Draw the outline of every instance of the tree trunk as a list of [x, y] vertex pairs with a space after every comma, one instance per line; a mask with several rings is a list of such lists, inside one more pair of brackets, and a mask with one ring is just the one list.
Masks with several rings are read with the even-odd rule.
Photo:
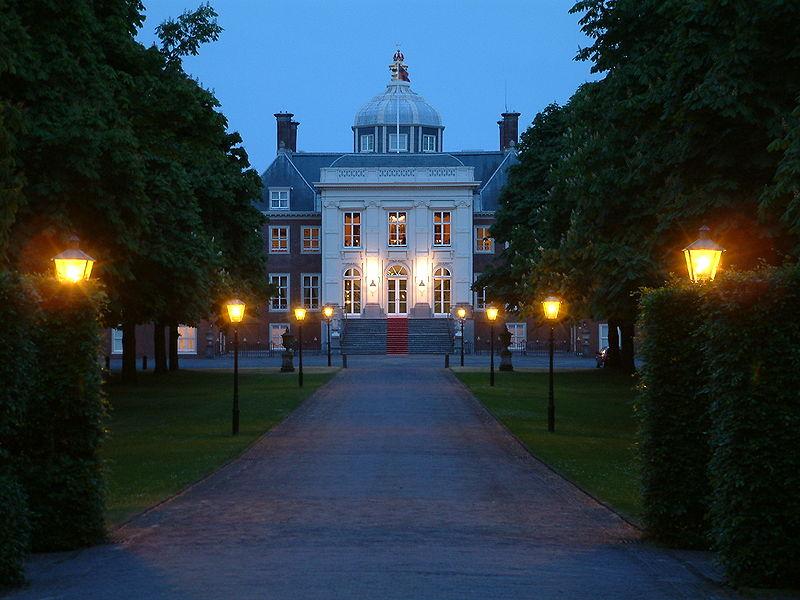
[[636, 371], [634, 359], [634, 341], [635, 327], [633, 323], [628, 321], [620, 321], [621, 338], [620, 361], [619, 367], [621, 372], [628, 374], [632, 374]]
[[616, 370], [620, 369], [621, 363], [620, 343], [618, 332], [619, 320], [611, 318], [608, 321], [608, 352], [606, 364], [607, 368]]
[[122, 325], [123, 335], [123, 350], [122, 373], [122, 381], [127, 382], [135, 382], [137, 377], [136, 368], [136, 347], [135, 330], [136, 324], [125, 320]]
[[159, 321], [154, 324], [154, 373], [165, 373], [167, 369], [166, 338], [165, 333], [165, 327], [164, 323]]
[[174, 323], [170, 323], [168, 327], [169, 335], [169, 371], [176, 371], [179, 369], [178, 356], [178, 326]]

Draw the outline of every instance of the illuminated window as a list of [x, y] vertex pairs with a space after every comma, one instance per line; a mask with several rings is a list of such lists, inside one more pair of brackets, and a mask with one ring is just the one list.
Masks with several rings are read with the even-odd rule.
[[320, 227], [316, 226], [304, 226], [302, 229], [302, 246], [301, 251], [304, 253], [320, 253]]
[[269, 274], [269, 281], [275, 288], [274, 294], [270, 299], [270, 310], [275, 311], [288, 311], [289, 301], [289, 274]]
[[489, 225], [475, 226], [475, 253], [494, 253], [494, 240], [491, 236]]
[[423, 135], [422, 140], [422, 148], [423, 152], [436, 152], [436, 135]]
[[389, 152], [402, 152], [408, 150], [408, 134], [399, 134], [399, 137], [397, 133], [389, 135]]
[[451, 213], [448, 211], [434, 211], [434, 235], [433, 246], [449, 246], [451, 243]]
[[275, 190], [271, 189], [269, 193], [270, 199], [270, 210], [289, 210], [289, 189], [281, 190]]
[[194, 327], [183, 325], [178, 325], [178, 354], [197, 354], [197, 329]]
[[344, 228], [343, 245], [347, 248], [361, 248], [361, 212], [344, 212]]
[[520, 322], [516, 323], [506, 323], [506, 327], [511, 334], [510, 350], [524, 351], [526, 345], [527, 327], [525, 322]]
[[374, 134], [369, 134], [365, 135], [360, 135], [360, 152], [374, 152]]
[[388, 246], [405, 246], [407, 242], [406, 239], [406, 212], [388, 212]]
[[451, 284], [452, 280], [450, 271], [446, 268], [440, 267], [435, 270], [433, 278], [434, 286], [434, 314], [448, 314], [451, 309]]
[[290, 324], [286, 323], [270, 323], [270, 342], [272, 349], [280, 350], [284, 350], [283, 341], [283, 334], [290, 329]]
[[345, 271], [343, 284], [343, 300], [344, 312], [351, 315], [360, 314], [361, 310], [361, 274], [359, 270], [355, 268], [350, 268]]
[[314, 310], [319, 309], [320, 303], [320, 274], [302, 274], [301, 288], [303, 305], [306, 309]]
[[285, 254], [289, 253], [289, 228], [286, 226], [270, 226], [270, 247], [269, 252], [272, 254]]

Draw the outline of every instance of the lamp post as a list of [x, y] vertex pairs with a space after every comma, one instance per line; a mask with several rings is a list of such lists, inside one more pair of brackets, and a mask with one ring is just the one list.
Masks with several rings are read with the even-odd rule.
[[71, 247], [52, 258], [53, 261], [57, 280], [63, 283], [79, 283], [77, 282], [89, 280], [95, 260], [79, 248], [79, 239], [75, 236], [71, 236], [70, 241]]
[[721, 246], [709, 238], [709, 234], [710, 228], [705, 225], [699, 228], [699, 238], [682, 250], [685, 258], [689, 278], [694, 283], [703, 283], [707, 281], [713, 281], [720, 263], [721, 257], [724, 250]]
[[325, 305], [322, 309], [322, 315], [326, 322], [327, 338], [327, 366], [330, 367], [332, 366], [331, 355], [331, 337], [330, 328], [332, 319], [334, 312], [334, 307], [331, 305]]
[[548, 432], [554, 432], [555, 426], [554, 384], [553, 378], [554, 356], [554, 323], [558, 317], [560, 308], [561, 300], [554, 296], [548, 296], [542, 303], [543, 310], [545, 318], [551, 323], [549, 338], [549, 388], [547, 418], [548, 428]]
[[494, 323], [497, 318], [499, 310], [493, 306], [487, 306], [485, 310], [487, 318], [490, 323], [490, 386], [494, 386]]
[[459, 320], [461, 328], [460, 360], [460, 366], [463, 367], [464, 365], [464, 328], [467, 312], [466, 307], [461, 306], [456, 309], [456, 315]]
[[298, 364], [299, 368], [298, 373], [298, 381], [299, 387], [303, 387], [303, 353], [302, 330], [303, 323], [305, 319], [307, 310], [303, 307], [298, 307], [294, 309], [294, 316], [298, 323], [298, 347], [299, 351], [298, 358]]
[[239, 399], [238, 372], [238, 324], [242, 322], [245, 310], [245, 305], [241, 300], [236, 299], [229, 301], [226, 305], [229, 319], [234, 329], [234, 386], [232, 416], [232, 435], [237, 435], [239, 432], [239, 422], [240, 418]]

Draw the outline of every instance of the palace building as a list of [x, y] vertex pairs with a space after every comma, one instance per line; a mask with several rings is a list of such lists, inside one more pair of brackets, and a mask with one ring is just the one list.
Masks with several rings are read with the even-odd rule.
[[[391, 78], [384, 91], [370, 99], [354, 114], [351, 152], [323, 153], [298, 150], [298, 124], [292, 113], [276, 113], [277, 155], [262, 175], [263, 195], [256, 205], [269, 218], [264, 231], [268, 276], [276, 291], [261, 308], [257, 322], [250, 322], [240, 333], [247, 347], [282, 348], [282, 334], [293, 325], [292, 309], [300, 304], [309, 310], [303, 347], [324, 349], [327, 332], [319, 310], [327, 303], [337, 307], [331, 326], [332, 347], [347, 353], [443, 353], [464, 344], [467, 351], [488, 349], [489, 327], [484, 314], [486, 293], [471, 290], [475, 279], [500, 252], [489, 232], [509, 168], [517, 163], [518, 112], [503, 112], [499, 121], [499, 149], [484, 151], [447, 151], [445, 126], [441, 114], [413, 89], [403, 54], [397, 50], [390, 66]], [[208, 324], [181, 328], [181, 348], [186, 355], [208, 356], [222, 349], [224, 335]], [[546, 336], [533, 322], [505, 319], [516, 350]], [[563, 343], [574, 350], [595, 351], [599, 343], [595, 336], [576, 327], [562, 329]], [[461, 305], [469, 309], [463, 340], [453, 318], [454, 310]], [[122, 350], [118, 332], [112, 333], [112, 351]], [[142, 336], [138, 348], [152, 347], [152, 337]]]

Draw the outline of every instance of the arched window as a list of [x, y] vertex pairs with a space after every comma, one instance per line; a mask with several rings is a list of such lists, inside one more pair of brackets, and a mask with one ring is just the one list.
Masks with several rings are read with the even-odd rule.
[[361, 272], [356, 268], [349, 268], [344, 272], [343, 285], [343, 301], [344, 313], [353, 315], [361, 313]]
[[387, 270], [386, 277], [407, 277], [407, 270], [401, 265], [393, 265]]
[[439, 267], [434, 272], [433, 280], [434, 284], [434, 314], [448, 314], [451, 309], [451, 296], [452, 280], [450, 271], [447, 268]]

